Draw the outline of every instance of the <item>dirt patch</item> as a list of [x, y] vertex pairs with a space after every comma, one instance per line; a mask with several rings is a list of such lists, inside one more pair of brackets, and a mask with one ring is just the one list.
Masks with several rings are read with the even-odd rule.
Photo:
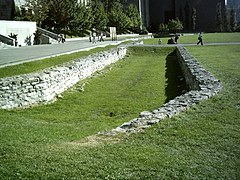
[[78, 141], [68, 142], [64, 143], [63, 145], [71, 148], [86, 147], [94, 147], [103, 145], [108, 144], [112, 144], [117, 143], [121, 141], [123, 137], [117, 136], [101, 135], [92, 135], [94, 136], [89, 136]]

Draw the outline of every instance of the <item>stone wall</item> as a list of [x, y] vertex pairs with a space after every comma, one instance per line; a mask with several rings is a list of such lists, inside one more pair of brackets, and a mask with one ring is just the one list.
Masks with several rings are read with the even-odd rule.
[[[102, 69], [106, 66], [117, 61], [126, 55], [126, 48], [122, 47], [123, 48], [113, 49], [109, 51], [95, 54], [84, 58], [78, 59], [62, 65], [58, 66], [34, 73], [0, 79], [0, 109], [9, 109], [21, 107], [27, 107], [32, 105], [51, 101], [55, 96], [61, 93], [82, 79], [89, 77], [95, 72]], [[133, 133], [141, 131], [162, 120], [167, 117], [171, 117], [189, 109], [192, 106], [217, 94], [222, 88], [220, 81], [198, 64], [197, 60], [188, 53], [184, 47], [178, 46], [176, 49], [177, 58], [181, 67], [187, 83], [190, 89], [190, 91], [169, 101], [169, 102], [161, 106], [161, 107], [150, 112], [148, 111], [141, 112], [139, 117], [123, 124], [109, 132], [103, 134], [108, 134], [112, 135], [120, 133]]]
[[132, 120], [123, 124], [109, 132], [100, 133], [98, 134], [113, 135], [120, 133], [136, 133], [157, 123], [165, 118], [171, 118], [171, 117], [189, 109], [192, 106], [215, 95], [220, 91], [222, 87], [220, 81], [213, 77], [213, 75], [198, 64], [197, 60], [188, 53], [184, 47], [178, 46], [176, 48], [176, 54], [182, 70], [185, 77], [186, 82], [190, 89], [190, 91], [169, 101], [169, 102], [161, 106], [161, 107], [150, 112], [148, 111], [141, 112], [139, 117]]
[[57, 95], [61, 93], [76, 83], [80, 80], [86, 78], [90, 76], [95, 72], [102, 69], [108, 65], [117, 61], [122, 58], [126, 55], [126, 48], [122, 47], [120, 48], [114, 49], [104, 52], [102, 52], [82, 58], [51, 68], [46, 69], [35, 73], [28, 74], [11, 77], [3, 78], [0, 79], [0, 109], [8, 109], [26, 107], [37, 104], [41, 103], [45, 103], [50, 101]]

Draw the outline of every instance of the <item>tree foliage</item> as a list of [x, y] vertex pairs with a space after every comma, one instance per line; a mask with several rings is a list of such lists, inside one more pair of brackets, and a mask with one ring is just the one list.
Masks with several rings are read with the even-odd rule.
[[103, 30], [105, 29], [108, 23], [108, 17], [104, 7], [104, 4], [98, 0], [96, 1], [92, 1], [91, 4], [91, 13], [93, 17], [93, 22], [92, 26], [98, 29]]
[[139, 15], [139, 14], [138, 10], [136, 6], [132, 4], [131, 3], [128, 7], [127, 11], [127, 15], [130, 19], [131, 23], [131, 27], [130, 27], [132, 31], [139, 31], [139, 29], [142, 23], [141, 18]]
[[47, 0], [26, 0], [26, 4], [25, 6], [26, 8], [24, 13], [25, 17], [26, 18], [32, 21], [38, 22], [37, 23], [37, 25], [41, 27], [43, 21], [48, 17], [49, 5], [49, 1]]
[[87, 9], [84, 5], [80, 4], [77, 4], [74, 10], [73, 8], [70, 16], [71, 17], [69, 23], [68, 21], [67, 29], [65, 33], [67, 33], [70, 35], [78, 35], [83, 36], [84, 32], [84, 30], [89, 29], [91, 29], [93, 20], [93, 17], [91, 13], [91, 9]]
[[222, 16], [222, 9], [221, 2], [219, 2], [218, 4], [217, 2], [216, 11], [216, 31], [218, 32], [222, 32], [223, 31]]
[[231, 31], [235, 31], [236, 25], [236, 14], [234, 8], [232, 7], [230, 11], [230, 29]]
[[16, 20], [25, 20], [36, 21], [38, 26], [47, 29], [56, 33], [67, 33], [71, 35], [83, 35], [83, 31], [87, 30], [91, 30], [95, 28], [99, 30], [105, 30], [107, 26], [113, 26], [117, 28], [118, 33], [122, 33], [129, 30], [135, 32], [139, 32], [139, 28], [141, 24], [141, 19], [137, 7], [133, 5], [126, 6], [126, 0], [92, 0], [91, 3], [86, 6], [80, 3], [79, 4], [79, 0], [26, 0], [26, 4], [24, 8], [19, 11], [16, 16]]
[[183, 28], [183, 24], [178, 18], [176, 19], [169, 20], [168, 25], [169, 31], [175, 33], [176, 33], [182, 30]]
[[228, 32], [230, 31], [230, 25], [228, 15], [227, 7], [225, 5], [223, 8], [223, 17], [222, 15], [223, 21], [223, 31]]
[[192, 30], [195, 31], [196, 29], [196, 24], [197, 16], [197, 12], [196, 8], [192, 8]]
[[159, 32], [162, 34], [167, 33], [169, 31], [168, 26], [167, 24], [161, 23], [159, 26]]

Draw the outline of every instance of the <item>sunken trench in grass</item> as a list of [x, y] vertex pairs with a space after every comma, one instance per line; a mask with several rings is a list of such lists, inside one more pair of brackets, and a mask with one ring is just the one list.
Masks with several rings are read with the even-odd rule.
[[[106, 68], [101, 72], [96, 73], [94, 78], [87, 79], [81, 82], [76, 86], [80, 87], [81, 94], [77, 94], [76, 99], [80, 97], [78, 113], [82, 115], [81, 121], [90, 121], [99, 125], [98, 126], [95, 132], [103, 131], [107, 131], [112, 128], [114, 128], [120, 124], [134, 118], [138, 117], [140, 112], [145, 111], [150, 111], [159, 107], [170, 100], [184, 93], [188, 90], [180, 67], [177, 60], [175, 48], [151, 47], [129, 47], [127, 56], [122, 60], [111, 66]], [[82, 88], [82, 84], [84, 84], [84, 88]], [[81, 105], [85, 103], [85, 107]]]
[[[97, 73], [92, 77], [79, 82], [74, 87], [63, 93], [61, 97], [53, 103], [46, 105], [42, 105], [26, 109], [13, 110], [11, 111], [0, 110], [0, 118], [6, 120], [7, 127], [3, 133], [5, 137], [11, 136], [11, 141], [16, 141], [20, 143], [24, 146], [30, 143], [35, 147], [43, 143], [73, 142], [78, 140], [95, 134], [99, 132], [108, 131], [126, 122], [139, 116], [139, 113], [143, 111], [150, 111], [158, 108], [167, 101], [183, 93], [186, 87], [174, 52], [175, 48], [151, 47], [129, 47], [127, 57]], [[17, 140], [20, 135], [25, 142], [21, 142]], [[19, 129], [19, 122], [25, 129]], [[28, 135], [33, 133], [33, 137]], [[44, 124], [39, 127], [38, 124]], [[15, 134], [14, 138], [11, 134]]]

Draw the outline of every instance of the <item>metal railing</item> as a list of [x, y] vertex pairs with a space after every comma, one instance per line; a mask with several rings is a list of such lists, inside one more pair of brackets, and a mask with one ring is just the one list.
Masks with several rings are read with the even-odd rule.
[[14, 46], [15, 42], [15, 40], [14, 39], [4, 35], [0, 34], [0, 41], [5, 44], [9, 45]]
[[52, 38], [53, 39], [58, 40], [58, 35], [52, 32], [46, 30], [39, 27], [37, 27], [37, 30], [41, 33], [47, 36]]

